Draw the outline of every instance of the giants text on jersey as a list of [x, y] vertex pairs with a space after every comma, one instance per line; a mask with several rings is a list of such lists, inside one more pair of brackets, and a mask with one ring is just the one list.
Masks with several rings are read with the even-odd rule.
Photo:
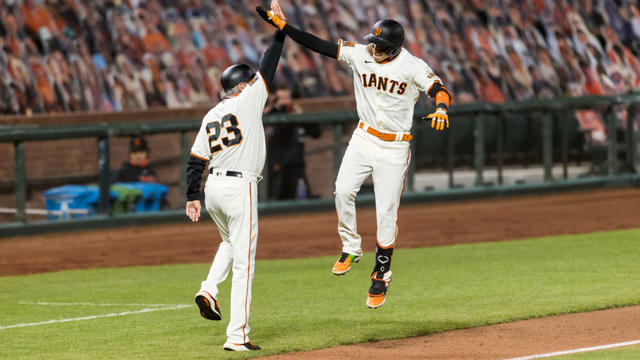
[[375, 62], [368, 46], [340, 40], [339, 45], [338, 60], [350, 67], [354, 73], [354, 88], [358, 114], [361, 121], [370, 126], [381, 131], [402, 132], [409, 132], [413, 122], [414, 106], [421, 92], [426, 93], [435, 82], [443, 83], [439, 78], [424, 61], [410, 54], [406, 49], [402, 49], [399, 55], [390, 61], [379, 63]]

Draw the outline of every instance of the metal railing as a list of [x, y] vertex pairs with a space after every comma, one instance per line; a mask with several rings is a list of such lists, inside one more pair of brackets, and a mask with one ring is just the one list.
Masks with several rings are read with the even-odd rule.
[[[633, 120], [640, 104], [640, 93], [609, 97], [593, 96], [578, 98], [539, 99], [499, 104], [459, 104], [450, 109], [451, 126], [446, 140], [447, 168], [450, 188], [455, 188], [454, 167], [455, 149], [452, 136], [456, 129], [456, 118], [471, 117], [473, 122], [473, 160], [476, 187], [484, 184], [483, 173], [485, 169], [485, 122], [490, 119], [496, 122], [496, 146], [498, 185], [503, 185], [505, 119], [511, 114], [527, 114], [541, 119], [542, 149], [542, 161], [545, 182], [555, 182], [552, 176], [553, 156], [553, 120], [566, 121], [559, 114], [568, 110], [593, 109], [604, 114], [608, 135], [607, 152], [607, 176], [615, 177], [618, 166], [616, 130], [616, 109], [620, 106], [628, 107], [628, 118], [624, 145], [626, 149], [624, 162], [632, 168], [635, 163], [636, 144], [633, 134]], [[26, 224], [26, 210], [25, 142], [56, 139], [97, 138], [99, 183], [99, 213], [110, 215], [109, 188], [110, 184], [109, 153], [109, 140], [114, 137], [171, 133], [180, 133], [181, 163], [181, 174], [185, 173], [191, 145], [188, 134], [199, 129], [202, 119], [189, 118], [181, 121], [174, 121], [146, 123], [109, 123], [67, 126], [16, 126], [0, 128], [0, 143], [13, 142], [15, 154], [15, 172], [16, 224]], [[353, 125], [357, 119], [356, 111], [336, 111], [332, 112], [293, 115], [281, 114], [264, 116], [264, 125], [292, 124], [320, 124], [333, 126], [333, 176], [337, 175], [343, 153], [345, 125]], [[561, 126], [561, 140], [560, 148], [563, 170], [563, 180], [567, 180], [568, 153], [565, 126]], [[409, 191], [414, 191], [415, 160], [410, 167], [407, 187]], [[416, 123], [425, 114], [431, 112], [433, 108], [416, 108]], [[183, 198], [186, 191], [186, 176], [180, 176], [179, 188]], [[412, 146], [414, 158], [417, 146]]]

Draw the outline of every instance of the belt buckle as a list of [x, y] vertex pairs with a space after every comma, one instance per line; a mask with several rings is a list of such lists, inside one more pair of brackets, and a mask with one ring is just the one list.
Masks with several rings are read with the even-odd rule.
[[243, 176], [242, 172], [234, 171], [227, 170], [226, 172], [226, 176], [233, 177], [243, 178]]

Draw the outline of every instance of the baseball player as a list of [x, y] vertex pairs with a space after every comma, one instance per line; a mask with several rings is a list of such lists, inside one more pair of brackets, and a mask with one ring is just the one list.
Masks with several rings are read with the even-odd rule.
[[[338, 218], [338, 230], [343, 246], [341, 255], [332, 268], [332, 272], [337, 275], [344, 275], [350, 270], [352, 263], [358, 262], [362, 254], [361, 238], [357, 231], [356, 220], [355, 197], [361, 186], [368, 176], [372, 175], [374, 184], [377, 220], [377, 241], [376, 258], [371, 277], [366, 303], [369, 308], [378, 308], [384, 304], [391, 278], [390, 264], [397, 233], [397, 213], [410, 158], [410, 145], [414, 106], [422, 91], [435, 99], [437, 110], [426, 117], [431, 119], [431, 127], [441, 131], [449, 126], [447, 111], [453, 99], [441, 80], [424, 61], [414, 56], [402, 47], [404, 40], [404, 30], [398, 22], [388, 19], [379, 20], [372, 28], [371, 33], [364, 37], [368, 44], [364, 45], [342, 40], [336, 44], [318, 38], [313, 35], [295, 28], [279, 17], [281, 10], [275, 13], [258, 7], [259, 16], [276, 26], [292, 39], [311, 50], [338, 60], [353, 69], [357, 112], [360, 120], [345, 152], [336, 181], [335, 201]], [[280, 9], [276, 0], [271, 9]]]
[[229, 271], [233, 269], [230, 312], [230, 318], [226, 334], [228, 339], [223, 346], [224, 350], [233, 351], [261, 350], [258, 346], [252, 344], [249, 339], [250, 328], [248, 324], [252, 294], [251, 286], [254, 274], [258, 230], [257, 207], [257, 184], [265, 162], [266, 150], [262, 114], [281, 53], [285, 35], [278, 29], [263, 57], [258, 72], [254, 73], [248, 65], [240, 64], [229, 67], [221, 74], [222, 101], [206, 114], [191, 150], [187, 171], [187, 195], [186, 214], [194, 222], [198, 221], [201, 213], [200, 192], [200, 183], [203, 172], [208, 163], [209, 174], [204, 188], [206, 209], [217, 226], [222, 240], [207, 277], [195, 297], [195, 301], [203, 318], [220, 321], [221, 317], [218, 300], [218, 285], [227, 278]]

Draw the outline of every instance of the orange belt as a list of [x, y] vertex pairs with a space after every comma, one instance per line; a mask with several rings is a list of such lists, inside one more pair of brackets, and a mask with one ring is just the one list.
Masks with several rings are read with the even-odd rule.
[[[377, 130], [369, 126], [367, 126], [366, 132], [384, 141], [396, 141], [396, 134], [392, 133], [384, 133]], [[411, 134], [402, 134], [401, 140], [399, 141], [409, 141], [413, 138]], [[359, 123], [359, 128], [364, 129], [365, 124], [362, 122]]]

